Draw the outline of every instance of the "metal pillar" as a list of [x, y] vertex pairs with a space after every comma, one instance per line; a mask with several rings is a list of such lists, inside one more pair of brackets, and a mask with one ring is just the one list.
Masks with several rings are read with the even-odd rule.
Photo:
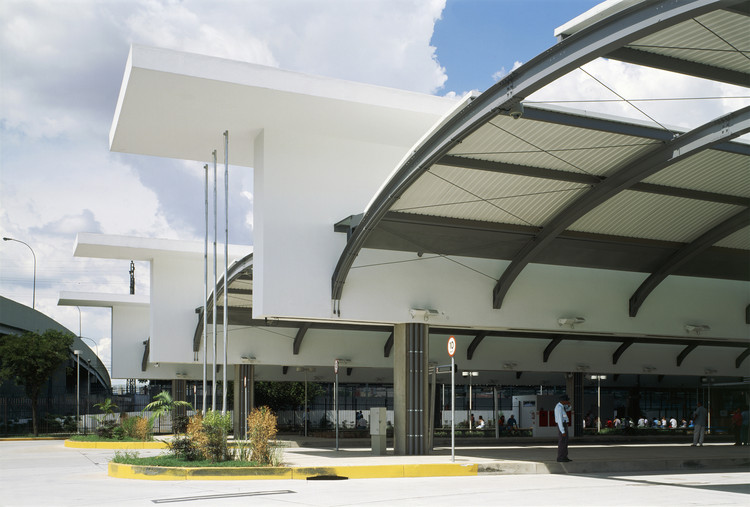
[[207, 306], [208, 302], [208, 245], [209, 223], [209, 209], [208, 190], [209, 184], [208, 177], [209, 171], [208, 164], [204, 164], [205, 174], [205, 183], [204, 187], [205, 193], [205, 228], [204, 251], [204, 295], [203, 299], [204, 303], [203, 314], [203, 356], [202, 385], [203, 389], [202, 396], [202, 412], [205, 416], [207, 404], [206, 402], [207, 390], [207, 332], [208, 310]]
[[224, 273], [224, 302], [223, 325], [223, 367], [222, 414], [226, 414], [227, 396], [227, 360], [228, 338], [228, 247], [229, 239], [228, 226], [229, 222], [228, 215], [228, 151], [229, 139], [228, 131], [224, 131], [225, 145], [224, 155], [225, 171], [224, 175], [225, 197], [225, 230]]
[[212, 330], [213, 334], [212, 339], [213, 355], [212, 378], [212, 401], [211, 406], [212, 410], [216, 410], [216, 380], [217, 358], [217, 321], [216, 317], [217, 313], [217, 287], [218, 283], [217, 274], [217, 185], [217, 154], [215, 149], [212, 153], [213, 157], [214, 179], [214, 185], [213, 189], [214, 197], [213, 203], [214, 213], [214, 230], [213, 253], [213, 309]]

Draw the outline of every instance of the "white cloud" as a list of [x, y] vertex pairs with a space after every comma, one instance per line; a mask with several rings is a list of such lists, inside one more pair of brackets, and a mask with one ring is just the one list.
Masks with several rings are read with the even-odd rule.
[[[599, 59], [584, 66], [584, 71], [576, 70], [528, 97], [526, 101], [582, 101], [560, 104], [560, 105], [645, 121], [655, 121], [667, 127], [678, 127], [685, 130], [697, 127], [715, 118], [749, 104], [749, 99], [738, 99], [706, 100], [707, 97], [747, 97], [747, 90], [743, 88], [646, 67], [637, 66], [613, 60]], [[637, 99], [663, 99], [676, 97], [694, 100], [653, 100], [645, 101]], [[588, 102], [592, 100], [614, 100], [614, 102]], [[633, 102], [633, 105], [619, 99], [618, 95]]]

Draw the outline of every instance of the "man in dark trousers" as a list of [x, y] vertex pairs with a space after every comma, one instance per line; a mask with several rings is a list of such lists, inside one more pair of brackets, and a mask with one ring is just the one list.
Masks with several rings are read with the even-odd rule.
[[705, 431], [707, 423], [707, 411], [701, 402], [699, 401], [696, 409], [692, 416], [694, 424], [694, 430], [692, 447], [697, 445], [703, 446]]
[[559, 402], [554, 409], [554, 415], [558, 428], [558, 447], [557, 462], [568, 462], [573, 461], [568, 458], [568, 441], [569, 433], [568, 429], [569, 419], [567, 413], [570, 407], [570, 403], [568, 395], [562, 395]]

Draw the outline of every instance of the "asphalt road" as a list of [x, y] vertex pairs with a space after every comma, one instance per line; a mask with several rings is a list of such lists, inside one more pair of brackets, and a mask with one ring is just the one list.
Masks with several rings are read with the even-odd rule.
[[107, 464], [114, 451], [64, 448], [62, 441], [24, 441], [20, 442], [0, 442], [0, 506], [152, 506], [156, 505], [221, 506], [243, 505], [262, 506], [422, 506], [490, 506], [579, 505], [636, 506], [750, 505], [750, 472], [736, 469], [686, 473], [546, 475], [481, 475], [474, 477], [453, 477], [320, 481], [280, 480], [238, 481], [141, 481], [111, 478], [107, 474]]

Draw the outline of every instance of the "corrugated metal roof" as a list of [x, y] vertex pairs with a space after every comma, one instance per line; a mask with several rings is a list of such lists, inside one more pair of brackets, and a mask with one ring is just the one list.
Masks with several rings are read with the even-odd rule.
[[626, 46], [647, 52], [722, 68], [739, 70], [743, 72], [750, 72], [750, 60], [747, 55], [750, 51], [750, 23], [747, 16], [724, 10], [719, 10], [681, 23], [638, 40]]

